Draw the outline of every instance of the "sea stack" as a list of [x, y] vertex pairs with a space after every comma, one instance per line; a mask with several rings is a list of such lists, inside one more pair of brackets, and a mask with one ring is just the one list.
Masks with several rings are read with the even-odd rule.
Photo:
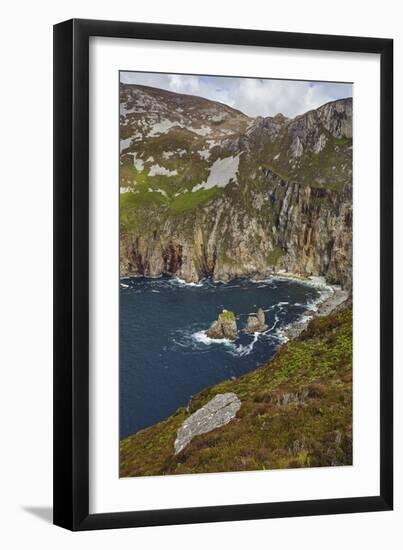
[[256, 332], [263, 332], [267, 330], [268, 326], [265, 322], [265, 314], [262, 308], [259, 308], [256, 315], [250, 315], [247, 320], [247, 325], [243, 332], [248, 334], [252, 334]]
[[224, 309], [219, 315], [217, 320], [212, 324], [210, 328], [207, 332], [207, 336], [212, 339], [223, 339], [236, 340], [238, 337], [238, 332], [235, 314], [231, 311], [226, 310]]

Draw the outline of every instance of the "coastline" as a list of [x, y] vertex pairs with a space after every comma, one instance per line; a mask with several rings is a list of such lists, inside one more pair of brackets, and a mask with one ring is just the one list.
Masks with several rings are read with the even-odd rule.
[[[124, 477], [153, 476], [230, 471], [249, 470], [269, 470], [329, 466], [343, 466], [352, 464], [352, 438], [351, 421], [352, 399], [352, 313], [349, 299], [341, 301], [340, 294], [337, 299], [333, 297], [326, 307], [334, 307], [333, 313], [312, 320], [313, 326], [304, 339], [295, 338], [279, 348], [278, 352], [268, 361], [254, 370], [235, 379], [226, 380], [205, 388], [193, 396], [186, 406], [179, 407], [176, 412], [157, 423], [120, 440], [119, 476]], [[235, 394], [242, 403], [237, 420], [197, 436], [177, 458], [174, 445], [180, 429], [192, 414], [200, 410], [216, 396], [230, 393]], [[267, 443], [262, 448], [262, 435]], [[331, 346], [322, 345], [330, 339]], [[290, 427], [285, 437], [284, 430]]]
[[255, 284], [278, 280], [285, 281], [291, 280], [306, 285], [318, 288], [340, 288], [340, 285], [331, 285], [327, 283], [325, 277], [321, 276], [313, 276], [305, 277], [296, 273], [277, 271], [279, 272], [274, 272], [269, 275], [262, 275], [256, 274], [252, 276], [247, 274], [231, 279], [226, 280], [216, 279], [213, 277], [199, 279], [197, 282], [192, 281], [188, 281], [170, 273], [164, 273], [154, 276], [144, 275], [136, 273], [128, 274], [120, 274], [119, 281], [123, 281], [129, 279], [145, 279], [156, 280], [164, 277], [176, 281], [185, 286], [202, 286], [204, 282], [210, 280], [217, 284], [229, 284], [235, 280], [240, 279], [246, 279]]
[[[351, 306], [351, 294], [347, 291], [342, 289], [338, 286], [327, 284], [325, 280], [318, 278], [304, 279], [300, 277], [280, 275], [253, 282], [259, 283], [277, 280], [291, 280], [307, 286], [316, 287], [319, 291], [318, 296], [305, 303], [297, 320], [281, 328], [275, 328], [275, 323], [269, 330], [277, 341], [273, 355], [268, 357], [247, 374], [259, 373], [261, 368], [273, 360], [275, 356], [283, 354], [283, 348], [288, 350], [287, 345], [294, 344], [298, 345], [299, 337], [308, 327], [315, 318], [329, 316], [333, 313], [338, 315], [343, 310]], [[243, 374], [239, 376], [227, 378], [223, 381], [212, 385], [207, 385], [195, 395], [201, 395], [208, 391], [213, 391], [222, 384], [227, 382], [231, 383], [247, 375]], [[218, 343], [226, 345], [233, 345], [233, 341], [208, 339], [203, 331], [197, 332], [198, 340], [206, 344], [214, 343]], [[158, 422], [122, 438], [121, 442], [146, 430], [152, 430], [153, 428], [170, 419], [171, 415]], [[254, 333], [252, 342], [248, 346], [253, 346], [259, 337], [260, 333]], [[175, 278], [170, 277], [170, 279], [175, 279], [181, 287], [184, 281], [179, 281]], [[199, 285], [203, 287], [203, 282]]]
[[[327, 283], [324, 277], [316, 276], [304, 277], [294, 273], [278, 272], [266, 277], [258, 278], [259, 274], [252, 277], [242, 277], [242, 279], [247, 279], [251, 282], [256, 284], [261, 283], [267, 283], [271, 281], [294, 281], [304, 285], [316, 288], [321, 291], [319, 298], [305, 309], [302, 313], [299, 319], [281, 329], [275, 331], [281, 343], [279, 347], [288, 341], [296, 338], [306, 329], [313, 318], [325, 316], [330, 314], [349, 300], [351, 292], [343, 289], [338, 285], [332, 285]], [[168, 274], [165, 276], [183, 286], [196, 287], [202, 287], [204, 282], [208, 279], [202, 279], [196, 283], [194, 282], [188, 282], [178, 277]], [[164, 274], [153, 277], [135, 274], [136, 275], [126, 275], [120, 276], [120, 283], [126, 279], [135, 278], [158, 279], [164, 277]], [[219, 284], [230, 284], [233, 280], [224, 281], [213, 279], [214, 283]]]
[[348, 302], [351, 294], [347, 291], [343, 290], [338, 286], [327, 285], [325, 288], [323, 293], [313, 305], [304, 311], [300, 319], [278, 331], [283, 344], [290, 340], [297, 338], [300, 334], [306, 330], [311, 320], [317, 317], [324, 317], [330, 314]]

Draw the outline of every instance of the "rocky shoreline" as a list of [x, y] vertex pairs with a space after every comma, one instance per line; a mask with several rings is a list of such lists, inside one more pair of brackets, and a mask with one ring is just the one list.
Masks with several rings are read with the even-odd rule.
[[[323, 278], [319, 277], [304, 278], [295, 274], [287, 274], [283, 273], [270, 277], [274, 280], [294, 280], [306, 285], [310, 285], [322, 289], [322, 293], [320, 297], [313, 306], [306, 308], [301, 318], [280, 330], [277, 333], [282, 344], [294, 339], [298, 338], [300, 334], [306, 330], [311, 320], [316, 317], [324, 317], [342, 309], [346, 307], [351, 307], [352, 303], [352, 297], [351, 292], [343, 289], [339, 286], [326, 284]], [[206, 335], [210, 338], [215, 340], [226, 339], [233, 341], [237, 339], [239, 335], [234, 313], [224, 310], [212, 324], [210, 328], [206, 331]], [[260, 307], [258, 312], [249, 317], [247, 326], [242, 330], [247, 334], [253, 334], [256, 332], [264, 332], [268, 327], [265, 323], [265, 316], [263, 311]], [[261, 282], [267, 279], [250, 279], [254, 282]]]
[[346, 306], [351, 304], [351, 294], [337, 286], [328, 286], [329, 292], [323, 296], [323, 299], [318, 301], [316, 306], [316, 310], [306, 309], [301, 319], [284, 328], [280, 332], [280, 337], [283, 343], [296, 338], [303, 332], [306, 330], [311, 320], [315, 317], [323, 317]]
[[[186, 419], [178, 430], [174, 445], [175, 455], [181, 452], [191, 441], [197, 435], [204, 434], [227, 424], [233, 419], [241, 406], [241, 402], [235, 393], [226, 393], [217, 395], [203, 407], [199, 409]], [[351, 306], [350, 293], [337, 287], [325, 287], [329, 290], [317, 304], [317, 310], [312, 315], [304, 315], [302, 319], [285, 328], [282, 332], [283, 344], [290, 340], [295, 339], [306, 330], [313, 317], [326, 317], [332, 313]], [[239, 333], [237, 327], [234, 313], [224, 310], [207, 332], [208, 336], [215, 339], [226, 338], [233, 340], [237, 339]], [[263, 310], [259, 308], [257, 314], [249, 317], [247, 326], [243, 331], [248, 334], [252, 334], [256, 332], [262, 332], [267, 329]], [[291, 395], [286, 393], [287, 398], [286, 404]]]

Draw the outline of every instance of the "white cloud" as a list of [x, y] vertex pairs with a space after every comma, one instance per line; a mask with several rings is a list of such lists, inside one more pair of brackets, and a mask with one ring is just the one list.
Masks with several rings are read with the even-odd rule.
[[352, 96], [352, 84], [324, 82], [319, 82], [223, 77], [131, 72], [121, 72], [121, 82], [140, 84], [161, 88], [180, 93], [196, 95], [224, 103], [237, 109], [250, 116], [272, 116], [280, 112], [289, 117], [293, 117], [315, 108], [329, 101]]

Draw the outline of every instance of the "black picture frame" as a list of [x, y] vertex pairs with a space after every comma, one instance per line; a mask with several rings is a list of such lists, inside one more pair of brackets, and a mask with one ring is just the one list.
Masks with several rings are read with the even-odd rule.
[[[319, 35], [281, 32], [73, 19], [54, 25], [54, 524], [72, 530], [84, 530], [224, 521], [391, 510], [393, 506], [393, 232], [393, 39]], [[381, 225], [380, 368], [380, 494], [364, 497], [219, 506], [94, 514], [89, 513], [89, 182], [89, 39], [93, 36], [272, 47], [381, 54], [380, 190]]]

